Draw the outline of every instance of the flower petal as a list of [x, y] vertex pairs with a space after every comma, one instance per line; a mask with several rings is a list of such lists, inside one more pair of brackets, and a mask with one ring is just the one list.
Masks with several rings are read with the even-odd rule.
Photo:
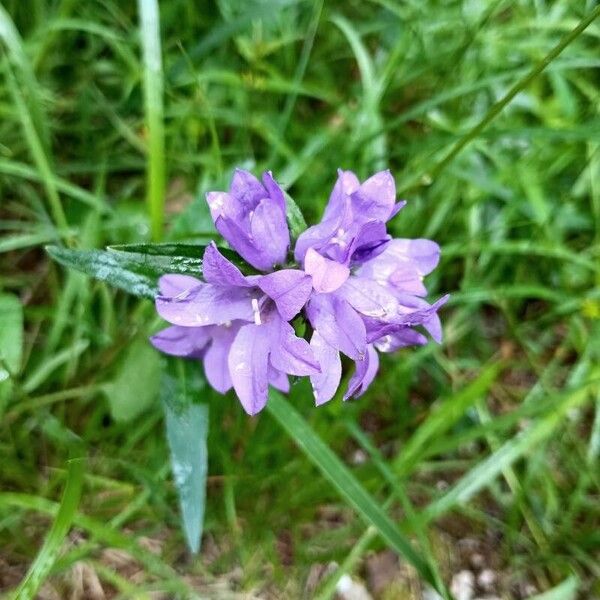
[[336, 290], [346, 281], [350, 274], [350, 271], [348, 267], [339, 263], [321, 256], [315, 249], [309, 247], [304, 260], [304, 269], [312, 278], [312, 285], [316, 292], [321, 293], [329, 293]]
[[297, 337], [293, 328], [289, 323], [276, 317], [269, 325], [271, 329], [271, 351], [270, 358], [272, 366], [279, 371], [293, 375], [303, 376], [316, 374], [320, 372], [320, 367], [308, 342], [302, 338]]
[[229, 371], [228, 362], [228, 356], [232, 346], [233, 341], [239, 329], [237, 326], [227, 327], [213, 327], [213, 335], [212, 342], [205, 354], [203, 363], [206, 377], [210, 385], [217, 391], [224, 394], [232, 387], [232, 383]]
[[265, 261], [271, 270], [277, 264], [284, 263], [290, 243], [290, 237], [285, 212], [278, 204], [276, 200], [268, 198], [261, 201], [255, 209], [250, 221], [251, 233], [253, 241], [260, 249]]
[[403, 327], [396, 330], [395, 332], [385, 335], [374, 342], [374, 346], [378, 351], [387, 353], [394, 352], [403, 347], [418, 345], [425, 345], [428, 341], [427, 337], [415, 330], [409, 327]]
[[398, 303], [394, 295], [387, 289], [375, 281], [363, 277], [351, 276], [336, 293], [343, 298], [357, 311], [366, 316], [378, 318], [391, 318], [397, 314], [398, 310]]
[[391, 238], [387, 233], [387, 229], [385, 223], [381, 221], [373, 220], [365, 223], [359, 227], [356, 235], [352, 241], [350, 252], [350, 257], [353, 263], [361, 263], [371, 259], [382, 253], [385, 249]]
[[349, 382], [347, 391], [344, 395], [344, 400], [348, 400], [352, 397], [359, 397], [365, 392], [373, 380], [378, 370], [379, 364], [379, 360], [377, 352], [371, 344], [367, 346], [367, 352], [363, 360], [359, 361], [355, 361], [356, 366], [356, 370]]
[[274, 201], [285, 214], [286, 209], [286, 205], [284, 193], [280, 186], [274, 179], [271, 171], [266, 171], [268, 172], [263, 173], [262, 180], [263, 184], [267, 191], [270, 198]]
[[316, 331], [314, 331], [311, 340], [310, 345], [316, 358], [320, 364], [321, 372], [310, 377], [316, 404], [318, 406], [323, 404], [332, 399], [336, 392], [340, 382], [342, 370], [339, 351], [326, 342], [322, 336]]
[[241, 169], [236, 169], [232, 178], [229, 194], [243, 207], [246, 214], [255, 208], [261, 200], [267, 197], [268, 193], [258, 179], [251, 172]]
[[243, 407], [249, 415], [256, 415], [267, 403], [268, 383], [269, 347], [270, 346], [269, 331], [266, 326], [250, 324], [241, 327], [232, 344], [228, 357], [228, 367], [232, 383], [236, 393]]
[[257, 283], [258, 287], [274, 301], [282, 318], [288, 321], [297, 315], [304, 306], [310, 295], [312, 287], [311, 277], [301, 270], [293, 269], [285, 269], [260, 277]]
[[217, 230], [233, 249], [250, 264], [257, 269], [262, 270], [270, 270], [272, 267], [272, 261], [260, 250], [257, 247], [247, 231], [240, 226], [234, 219], [227, 217], [219, 217], [215, 222], [215, 226]]
[[168, 274], [160, 277], [159, 280], [159, 291], [162, 296], [169, 297], [174, 297], [186, 292], [202, 284], [202, 281], [191, 276], [174, 274]]
[[419, 275], [424, 276], [432, 272], [438, 264], [440, 256], [440, 248], [438, 244], [430, 240], [424, 239], [393, 239], [386, 249], [386, 253], [397, 258], [399, 260], [408, 261], [415, 265]]
[[214, 242], [206, 247], [203, 257], [203, 276], [206, 282], [216, 285], [226, 286], [251, 287], [252, 284], [248, 282], [239, 269], [219, 252]]
[[351, 358], [356, 359], [361, 358], [366, 350], [366, 332], [362, 319], [346, 301], [332, 294], [318, 294], [311, 298], [306, 309], [308, 318], [312, 326], [327, 343]]
[[276, 389], [284, 393], [288, 393], [290, 389], [289, 379], [287, 375], [277, 370], [270, 365], [269, 366], [268, 374], [269, 380], [269, 384]]
[[247, 321], [254, 321], [253, 301], [255, 297], [248, 288], [223, 287], [205, 283], [201, 283], [194, 288], [185, 291], [174, 297], [158, 295], [155, 301], [156, 309], [160, 316], [172, 324], [193, 327], [217, 324], [225, 324], [236, 319]]
[[357, 215], [364, 216], [365, 219], [374, 219], [386, 222], [392, 214], [395, 204], [396, 192], [394, 179], [389, 170], [376, 173], [368, 179], [355, 191], [351, 195], [353, 211]]
[[338, 168], [338, 177], [331, 194], [324, 212], [322, 221], [334, 217], [338, 217], [345, 211], [345, 204], [349, 195], [360, 187], [360, 182], [355, 174], [351, 171], [345, 171]]
[[317, 225], [308, 228], [299, 236], [296, 242], [294, 253], [295, 259], [299, 262], [303, 261], [309, 248], [314, 248], [318, 250], [328, 243], [330, 239], [334, 237], [341, 224], [340, 218], [336, 217], [321, 222]]
[[174, 356], [200, 358], [204, 355], [204, 350], [210, 339], [211, 327], [190, 327], [170, 326], [150, 337], [150, 341], [155, 348], [167, 354]]

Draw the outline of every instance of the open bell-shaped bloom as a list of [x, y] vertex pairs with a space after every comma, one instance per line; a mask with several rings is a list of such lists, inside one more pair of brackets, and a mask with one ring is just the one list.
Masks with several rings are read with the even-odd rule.
[[439, 246], [428, 240], [391, 239], [386, 230], [385, 222], [395, 215], [405, 203], [396, 203], [394, 181], [389, 171], [378, 172], [361, 185], [355, 175], [348, 171], [339, 171], [337, 181], [325, 211], [322, 223], [303, 232], [296, 245], [295, 255], [312, 278], [314, 288], [304, 312], [314, 331], [310, 344], [321, 365], [321, 372], [310, 376], [317, 404], [321, 404], [331, 399], [338, 388], [341, 376], [340, 352], [355, 361], [356, 369], [343, 399], [361, 395], [372, 381], [378, 369], [377, 351], [390, 352], [405, 346], [427, 344], [427, 337], [414, 328], [421, 327], [437, 341], [441, 341], [441, 329], [437, 311], [447, 300], [446, 296], [431, 306], [423, 298], [427, 293], [422, 278], [434, 269], [439, 259]]
[[339, 170], [337, 181], [330, 196], [321, 223], [309, 228], [299, 236], [295, 248], [295, 257], [299, 262], [303, 260], [309, 248], [313, 248], [324, 256], [346, 265], [359, 264], [380, 253], [391, 238], [387, 233], [385, 223], [390, 219], [404, 206], [405, 202], [396, 203], [395, 181], [388, 170], [377, 173], [361, 184], [353, 172]]
[[152, 338], [153, 344], [159, 349], [170, 354], [199, 358], [203, 361], [208, 381], [217, 390], [223, 392], [233, 387], [245, 410], [254, 415], [265, 407], [269, 383], [280, 389], [288, 387], [286, 374], [305, 376], [320, 372], [319, 364], [307, 341], [297, 337], [289, 321], [302, 309], [312, 289], [311, 276], [300, 270], [288, 269], [265, 275], [245, 276], [211, 244], [206, 248], [203, 261], [203, 274], [205, 281], [182, 275], [165, 275], [159, 280], [160, 292], [155, 301], [158, 314], [174, 326], [164, 330]]
[[261, 271], [272, 271], [275, 266], [285, 262], [290, 243], [290, 237], [286, 217], [285, 195], [269, 171], [262, 175], [262, 182], [249, 172], [240, 169], [236, 169], [228, 192], [212, 191], [206, 195], [212, 218], [218, 231], [234, 250], [251, 265]]

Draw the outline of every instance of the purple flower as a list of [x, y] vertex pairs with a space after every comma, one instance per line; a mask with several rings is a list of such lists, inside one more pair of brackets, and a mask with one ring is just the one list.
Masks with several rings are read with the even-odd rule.
[[286, 217], [286, 209], [284, 193], [275, 181], [270, 172], [265, 172], [262, 177], [262, 183], [250, 173], [240, 169], [236, 169], [228, 192], [209, 192], [206, 197], [216, 228], [233, 249], [252, 266], [261, 271], [271, 271], [277, 265], [285, 262], [290, 242], [290, 237]]
[[422, 298], [427, 292], [421, 280], [437, 266], [440, 252], [437, 244], [428, 240], [392, 240], [385, 231], [385, 221], [395, 215], [404, 204], [395, 202], [395, 185], [389, 171], [378, 173], [361, 185], [353, 173], [340, 171], [321, 224], [309, 229], [299, 238], [295, 252], [297, 259], [304, 261], [304, 269], [313, 278], [313, 291], [304, 311], [314, 330], [311, 345], [322, 371], [312, 375], [311, 380], [317, 405], [330, 401], [337, 390], [341, 377], [340, 352], [355, 361], [356, 369], [343, 399], [363, 394], [376, 374], [379, 362], [377, 351], [390, 352], [405, 346], [425, 344], [428, 338], [414, 328], [421, 325], [437, 341], [441, 341], [441, 329], [437, 311], [447, 300], [446, 296], [431, 306]]
[[152, 342], [159, 350], [174, 355], [198, 358], [203, 361], [208, 382], [219, 391], [224, 392], [233, 387], [245, 410], [252, 415], [260, 411], [266, 403], [269, 383], [280, 389], [287, 389], [287, 375], [313, 375], [321, 370], [307, 341], [297, 337], [289, 321], [299, 313], [309, 297], [312, 288], [311, 277], [301, 270], [287, 269], [265, 275], [245, 276], [219, 252], [213, 242], [205, 251], [203, 265], [204, 282], [193, 277], [178, 275], [165, 275], [160, 280], [160, 293], [156, 299], [156, 307], [160, 316], [173, 325], [152, 338]]
[[[396, 202], [395, 181], [388, 170], [377, 173], [361, 184], [353, 172], [340, 170], [321, 223], [304, 231], [298, 239], [293, 253], [301, 268], [272, 270], [286, 261], [290, 240], [286, 219], [284, 195], [270, 173], [263, 174], [262, 183], [247, 171], [236, 170], [229, 192], [211, 192], [206, 196], [217, 228], [233, 249], [256, 268], [268, 274], [246, 276], [220, 253], [214, 243], [206, 248], [203, 263], [203, 280], [181, 275], [163, 275], [156, 303], [157, 312], [172, 325], [154, 336], [151, 341], [160, 351], [203, 361], [208, 383], [222, 394], [233, 387], [245, 410], [253, 416], [265, 406], [269, 384], [285, 392], [289, 389], [288, 375], [309, 376], [318, 406], [334, 397], [342, 377], [341, 353], [355, 362], [355, 369], [343, 398], [361, 396], [372, 382], [379, 368], [379, 352], [390, 353], [403, 347], [428, 343], [425, 331], [438, 343], [443, 335], [437, 311], [447, 300], [447, 295], [431, 305], [423, 298], [428, 294], [422, 279], [436, 268], [441, 251], [436, 243], [425, 239], [392, 239], [385, 225], [406, 203]], [[297, 336], [290, 322], [300, 315], [312, 328], [310, 343]]]
[[301, 263], [310, 247], [316, 250], [322, 255], [344, 265], [359, 264], [380, 253], [391, 238], [387, 233], [385, 223], [396, 214], [404, 206], [405, 202], [396, 203], [395, 181], [389, 171], [378, 172], [361, 184], [355, 174], [350, 171], [339, 170], [337, 180], [326, 207], [321, 223], [308, 229], [299, 236], [295, 248], [295, 259]]

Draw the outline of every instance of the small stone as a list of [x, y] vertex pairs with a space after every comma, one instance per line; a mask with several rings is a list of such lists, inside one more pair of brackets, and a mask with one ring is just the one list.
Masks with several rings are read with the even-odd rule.
[[363, 584], [352, 579], [348, 574], [344, 574], [339, 580], [336, 587], [337, 594], [341, 600], [373, 600], [371, 596]]
[[450, 588], [456, 600], [473, 600], [474, 596], [475, 580], [474, 574], [468, 570], [463, 570], [453, 576]]
[[491, 569], [487, 568], [487, 569], [482, 570], [477, 579], [478, 584], [485, 590], [487, 591], [491, 591], [497, 579], [496, 573]]
[[366, 453], [361, 449], [356, 449], [353, 453], [351, 457], [351, 463], [354, 465], [361, 465], [366, 463], [368, 458]]

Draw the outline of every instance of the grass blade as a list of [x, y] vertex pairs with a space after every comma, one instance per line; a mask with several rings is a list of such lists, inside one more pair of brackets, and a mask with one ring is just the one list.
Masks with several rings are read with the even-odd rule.
[[590, 382], [581, 388], [564, 394], [562, 402], [551, 412], [524, 431], [505, 443], [497, 450], [467, 473], [444, 495], [430, 504], [420, 516], [425, 522], [436, 519], [456, 506], [465, 504], [477, 493], [488, 485], [504, 470], [538, 444], [549, 437], [560, 424], [569, 411], [589, 399], [589, 392]]
[[567, 579], [557, 586], [543, 593], [532, 596], [529, 600], [576, 600], [579, 586], [579, 581], [576, 576], [572, 576]]
[[394, 468], [397, 473], [404, 476], [408, 475], [418, 462], [422, 452], [427, 446], [429, 442], [451, 428], [464, 414], [468, 407], [475, 403], [489, 388], [497, 378], [502, 368], [501, 363], [494, 363], [483, 370], [477, 379], [451, 397], [442, 402], [437, 410], [433, 410], [425, 421], [412, 436], [395, 461]]
[[370, 495], [350, 471], [312, 429], [304, 419], [281, 394], [272, 391], [266, 408], [270, 413], [334, 487], [346, 502], [355, 509], [366, 522], [376, 528], [380, 536], [415, 568], [423, 579], [436, 587], [435, 578], [426, 562], [416, 551], [409, 540], [405, 538], [394, 523], [381, 507], [380, 503]]
[[67, 481], [61, 502], [55, 519], [48, 535], [36, 558], [16, 591], [14, 596], [15, 600], [31, 600], [36, 597], [38, 589], [50, 572], [60, 552], [62, 544], [70, 529], [73, 522], [80, 499], [83, 481], [84, 467], [85, 463], [82, 458], [70, 459], [68, 464]]
[[[439, 175], [465, 147], [481, 133], [503, 110], [510, 102], [536, 78], [600, 15], [600, 6], [598, 6], [585, 17], [584, 17], [574, 29], [564, 36], [556, 46], [550, 50], [543, 59], [533, 66], [527, 74], [513, 85], [505, 95], [490, 108], [482, 119], [469, 132], [456, 142], [449, 152], [427, 174], [426, 181], [434, 181]], [[403, 194], [413, 186], [409, 185], [401, 190]], [[421, 174], [418, 179], [422, 180]]]
[[140, 27], [143, 55], [144, 90], [145, 106], [145, 117], [148, 139], [147, 192], [147, 200], [150, 217], [152, 240], [159, 241], [162, 237], [164, 218], [164, 201], [166, 182], [164, 131], [163, 86], [163, 80], [159, 22], [160, 17], [157, 0], [138, 0], [138, 6], [140, 18]]

